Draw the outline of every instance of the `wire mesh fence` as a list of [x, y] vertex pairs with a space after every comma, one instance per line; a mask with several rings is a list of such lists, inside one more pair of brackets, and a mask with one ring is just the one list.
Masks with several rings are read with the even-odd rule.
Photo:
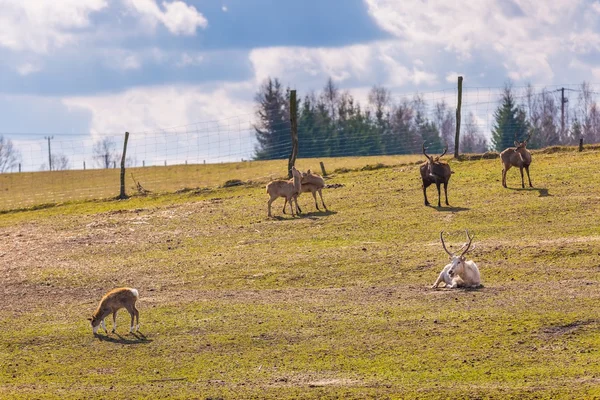
[[[254, 111], [239, 116], [217, 121], [208, 121], [162, 129], [137, 131], [130, 130], [126, 161], [126, 187], [128, 192], [135, 191], [137, 181], [147, 190], [157, 192], [172, 192], [186, 188], [216, 187], [231, 179], [260, 182], [285, 176], [291, 145], [289, 121], [283, 120], [270, 126], [270, 134], [277, 139], [268, 144], [272, 161], [255, 160], [261, 145], [256, 138], [257, 128], [261, 128]], [[455, 113], [457, 102], [457, 88], [425, 93], [391, 94], [378, 113], [375, 106], [368, 102], [362, 109], [357, 103], [342, 111], [340, 105], [318, 118], [308, 121], [299, 102], [299, 163], [318, 171], [320, 160], [332, 171], [338, 168], [357, 168], [365, 164], [414, 162], [418, 160], [424, 141], [428, 146], [435, 140], [448, 145], [450, 155], [454, 151]], [[40, 133], [2, 133], [3, 141], [0, 145], [0, 208], [4, 210], [33, 206], [45, 203], [113, 197], [119, 193], [119, 169], [123, 148], [124, 132]], [[515, 106], [523, 111], [534, 148], [557, 144], [573, 145], [584, 137], [586, 143], [600, 143], [600, 111], [596, 104], [600, 89], [597, 85], [581, 84], [576, 85], [512, 87], [511, 92]], [[497, 113], [507, 88], [481, 88], [465, 86], [462, 93], [461, 152], [480, 152], [493, 147], [493, 132], [498, 122]], [[11, 162], [6, 162], [7, 141], [12, 143], [12, 153], [17, 157]], [[358, 156], [367, 158], [356, 161]]]

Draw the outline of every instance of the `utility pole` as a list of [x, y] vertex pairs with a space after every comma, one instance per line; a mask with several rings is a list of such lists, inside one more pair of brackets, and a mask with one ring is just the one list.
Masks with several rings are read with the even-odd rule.
[[563, 88], [561, 88], [561, 139], [564, 138], [565, 132], [565, 105], [568, 101], [569, 100], [565, 98], [564, 93], [565, 90], [563, 86]]
[[43, 138], [47, 139], [48, 143], [48, 148], [49, 166], [49, 171], [52, 171], [52, 166], [51, 151], [51, 147], [50, 140], [53, 139], [53, 136], [46, 136]]

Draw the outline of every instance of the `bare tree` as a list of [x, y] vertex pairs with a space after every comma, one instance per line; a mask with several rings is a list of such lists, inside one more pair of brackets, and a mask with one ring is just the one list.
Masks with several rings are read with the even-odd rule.
[[440, 133], [440, 135], [443, 141], [448, 144], [449, 148], [453, 151], [455, 138], [455, 113], [453, 112], [445, 101], [440, 102], [436, 103], [434, 113], [434, 121]]
[[330, 114], [331, 119], [334, 120], [336, 119], [336, 110], [340, 97], [339, 89], [335, 85], [332, 78], [329, 77], [325, 86], [323, 90], [322, 96], [324, 101]]
[[10, 139], [5, 139], [3, 135], [0, 135], [0, 173], [3, 173], [13, 169], [17, 166], [21, 158], [20, 152], [16, 149]]
[[[52, 154], [51, 157], [52, 166], [53, 170], [66, 170], [70, 169], [70, 162], [67, 156], [63, 154]], [[46, 171], [49, 169], [47, 163], [43, 163], [40, 168], [41, 171]]]
[[480, 129], [478, 125], [474, 114], [471, 111], [468, 116], [464, 125], [464, 132], [460, 141], [461, 153], [482, 153], [488, 150], [488, 146], [487, 141]]
[[115, 141], [111, 138], [104, 138], [94, 143], [93, 150], [93, 156], [95, 165], [101, 168], [108, 168], [112, 167], [115, 163], [119, 161], [118, 156], [116, 149], [116, 145]]

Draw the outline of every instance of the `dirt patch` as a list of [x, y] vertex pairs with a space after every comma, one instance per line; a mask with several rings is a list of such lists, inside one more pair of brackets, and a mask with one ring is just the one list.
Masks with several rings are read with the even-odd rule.
[[577, 321], [566, 324], [556, 325], [552, 325], [544, 327], [539, 332], [548, 336], [560, 336], [578, 331], [581, 328], [590, 325], [597, 324], [598, 320], [586, 320], [584, 321]]

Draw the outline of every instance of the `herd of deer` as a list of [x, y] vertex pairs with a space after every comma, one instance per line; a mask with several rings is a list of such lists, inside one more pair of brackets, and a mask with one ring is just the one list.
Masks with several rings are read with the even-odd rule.
[[[285, 215], [287, 203], [290, 204], [291, 215], [294, 216], [294, 203], [297, 215], [302, 212], [296, 200], [301, 193], [311, 192], [315, 202], [315, 207], [320, 211], [316, 195], [318, 191], [323, 207], [327, 210], [322, 194], [322, 190], [325, 186], [323, 178], [309, 170], [305, 173], [291, 167], [292, 179], [288, 180], [274, 180], [267, 185], [266, 190], [270, 197], [268, 203], [268, 216], [272, 217], [271, 208], [273, 201], [282, 196], [285, 200], [283, 211]], [[472, 247], [473, 236], [466, 231], [467, 241], [457, 252], [453, 253], [448, 250], [441, 231], [440, 238], [443, 248], [450, 258], [450, 263], [444, 267], [432, 287], [436, 288], [443, 282], [447, 288], [473, 288], [481, 286], [480, 273], [476, 263], [471, 260], [467, 261], [465, 255]], [[108, 333], [104, 320], [111, 313], [113, 317], [113, 334], [116, 328], [116, 316], [119, 309], [124, 308], [128, 311], [131, 317], [130, 333], [134, 333], [139, 327], [139, 313], [135, 306], [139, 294], [136, 289], [128, 288], [119, 288], [106, 293], [90, 319], [94, 335], [100, 326]], [[441, 207], [441, 198], [440, 185], [444, 186], [445, 204], [449, 205], [447, 193], [447, 188], [452, 172], [448, 163], [439, 159], [447, 153], [447, 146], [440, 156], [429, 156], [423, 143], [423, 153], [428, 160], [420, 166], [425, 205], [430, 205], [426, 193], [426, 188], [435, 183], [438, 191], [438, 207]], [[506, 173], [512, 167], [520, 167], [522, 187], [525, 188], [523, 170], [527, 172], [530, 187], [533, 187], [529, 174], [529, 167], [532, 161], [531, 154], [526, 148], [529, 137], [520, 143], [515, 136], [515, 148], [509, 148], [500, 153], [500, 158], [503, 164], [502, 177], [502, 185], [506, 188]], [[136, 318], [137, 325], [133, 325]]]

